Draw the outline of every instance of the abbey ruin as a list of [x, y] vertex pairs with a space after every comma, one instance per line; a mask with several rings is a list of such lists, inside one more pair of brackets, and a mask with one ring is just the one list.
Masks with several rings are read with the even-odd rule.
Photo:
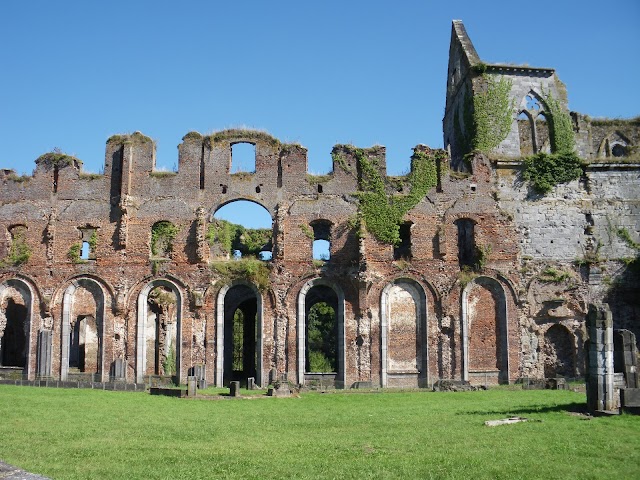
[[[341, 389], [363, 384], [378, 387], [422, 387], [442, 378], [489, 384], [515, 382], [524, 378], [584, 376], [587, 304], [608, 302], [615, 326], [640, 334], [639, 258], [640, 242], [640, 120], [597, 120], [567, 110], [567, 92], [553, 69], [483, 63], [460, 22], [453, 23], [447, 79], [443, 150], [416, 145], [409, 175], [395, 178], [386, 174], [385, 147], [334, 146], [332, 173], [322, 176], [308, 175], [306, 149], [253, 130], [225, 130], [207, 136], [190, 131], [179, 146], [178, 172], [156, 172], [154, 141], [139, 132], [108, 138], [103, 175], [83, 173], [81, 160], [55, 151], [38, 157], [32, 177], [0, 169], [0, 376], [146, 384], [152, 378], [172, 378], [181, 384], [194, 373], [213, 386], [251, 378], [261, 387], [283, 378], [295, 384], [330, 383]], [[219, 208], [238, 199], [263, 205], [273, 220], [271, 231], [244, 229], [213, 218]], [[255, 146], [255, 172], [232, 173], [233, 148], [242, 142]], [[311, 251], [318, 240], [330, 244], [328, 258], [314, 259]]]

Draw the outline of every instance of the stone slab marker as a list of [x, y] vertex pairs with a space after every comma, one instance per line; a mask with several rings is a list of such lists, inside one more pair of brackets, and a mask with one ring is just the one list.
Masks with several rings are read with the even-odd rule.
[[590, 303], [587, 318], [587, 325], [589, 340], [587, 356], [587, 372], [586, 379], [587, 407], [592, 412], [617, 410], [619, 403], [614, 394], [614, 354], [612, 314], [607, 303], [597, 306]]
[[230, 396], [235, 397], [239, 397], [240, 395], [240, 382], [238, 381], [231, 381], [230, 384]]
[[188, 384], [187, 395], [190, 397], [195, 397], [197, 393], [197, 377], [195, 376], [188, 376], [187, 379], [187, 386]]
[[51, 377], [52, 351], [52, 332], [49, 330], [43, 330], [38, 333], [38, 346], [37, 369], [39, 377]]

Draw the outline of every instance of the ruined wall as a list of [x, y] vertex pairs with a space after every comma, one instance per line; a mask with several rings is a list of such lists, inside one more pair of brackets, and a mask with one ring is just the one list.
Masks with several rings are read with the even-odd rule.
[[[376, 237], [368, 227], [361, 202], [371, 176], [379, 176], [380, 203], [401, 204], [411, 197], [414, 169], [407, 177], [387, 177], [384, 146], [361, 149], [346, 144], [333, 147], [333, 172], [322, 176], [308, 175], [306, 149], [253, 130], [226, 130], [205, 136], [188, 132], [179, 146], [178, 172], [155, 171], [155, 142], [140, 133], [113, 136], [107, 141], [104, 175], [84, 174], [81, 161], [55, 151], [37, 158], [34, 176], [20, 177], [10, 170], [0, 170], [0, 329], [2, 369], [30, 377], [136, 382], [171, 376], [182, 383], [192, 369], [204, 369], [207, 382], [219, 385], [253, 376], [261, 386], [282, 378], [308, 385], [325, 382], [342, 388], [361, 382], [388, 387], [424, 387], [439, 379], [457, 379], [480, 383], [505, 383], [528, 377], [584, 375], [585, 305], [606, 300], [611, 306], [615, 327], [638, 331], [639, 167], [634, 155], [640, 132], [636, 121], [603, 121], [572, 114], [577, 153], [585, 160], [581, 177], [540, 195], [523, 178], [522, 154], [545, 150], [552, 130], [526, 128], [541, 120], [545, 96], [551, 94], [566, 108], [566, 95], [553, 70], [482, 64], [460, 21], [453, 22], [444, 128], [447, 157], [420, 144], [414, 148], [414, 158], [430, 158], [437, 178], [398, 221], [402, 240], [395, 246]], [[269, 262], [236, 261], [215, 230], [213, 215], [220, 207], [236, 200], [248, 200], [262, 205], [272, 217]], [[461, 142], [468, 102], [486, 86], [486, 77], [509, 79], [513, 119], [504, 139], [491, 153], [467, 152]], [[332, 307], [334, 366], [310, 372], [308, 327], [311, 307], [322, 302]], [[246, 142], [255, 146], [255, 172], [232, 173], [234, 144]], [[250, 349], [232, 369], [235, 311], [243, 313], [244, 343]], [[313, 240], [330, 240], [330, 260], [313, 260]]]

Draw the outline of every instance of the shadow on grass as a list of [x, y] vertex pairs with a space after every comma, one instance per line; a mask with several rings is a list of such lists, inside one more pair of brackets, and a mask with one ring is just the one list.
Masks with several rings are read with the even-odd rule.
[[457, 415], [493, 415], [512, 416], [530, 414], [553, 413], [564, 413], [587, 414], [588, 412], [586, 403], [578, 402], [574, 402], [560, 405], [548, 406], [542, 406], [538, 407], [534, 406], [522, 408], [523, 407], [515, 407], [511, 409], [478, 410], [461, 412]]

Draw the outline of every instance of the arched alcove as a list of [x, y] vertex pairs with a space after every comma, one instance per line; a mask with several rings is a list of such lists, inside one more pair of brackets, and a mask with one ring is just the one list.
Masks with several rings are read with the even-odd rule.
[[176, 383], [181, 383], [181, 330], [183, 295], [180, 289], [175, 283], [167, 279], [156, 279], [146, 284], [142, 289], [138, 297], [137, 308], [136, 363], [136, 383], [144, 383], [145, 377], [150, 375], [173, 376]]
[[0, 366], [22, 369], [22, 374], [29, 376], [31, 367], [29, 361], [31, 349], [33, 299], [33, 293], [31, 287], [24, 281], [14, 278], [0, 284]]
[[395, 281], [384, 288], [381, 298], [381, 382], [383, 387], [391, 386], [406, 387], [421, 387], [426, 385], [428, 378], [427, 307], [425, 292], [421, 285], [411, 279], [402, 278]]
[[104, 347], [105, 294], [102, 286], [95, 279], [82, 277], [74, 279], [64, 292], [63, 298], [61, 352], [61, 380], [68, 380], [71, 376], [86, 377], [92, 381], [107, 381], [109, 368], [105, 368]]
[[464, 288], [462, 298], [462, 304], [463, 380], [473, 383], [508, 383], [510, 375], [509, 371], [507, 309], [506, 295], [503, 287], [499, 281], [490, 277], [481, 276], [476, 278]]
[[564, 377], [574, 377], [576, 373], [575, 370], [575, 341], [573, 335], [564, 325], [557, 324], [550, 327], [544, 334], [544, 342], [542, 348], [545, 378]]
[[237, 281], [232, 284], [224, 286], [218, 294], [216, 309], [216, 386], [227, 386], [230, 381], [237, 381], [246, 382], [249, 377], [253, 377], [259, 386], [264, 385], [264, 377], [262, 357], [263, 343], [262, 333], [263, 329], [262, 314], [263, 307], [262, 296], [255, 286], [243, 281]]
[[[345, 333], [344, 316], [344, 295], [339, 286], [323, 278], [316, 278], [305, 283], [298, 295], [297, 331], [298, 349], [298, 382], [304, 384], [313, 381], [333, 383], [338, 388], [344, 388], [346, 379], [345, 366], [346, 360], [344, 340]], [[324, 354], [329, 364], [335, 367], [335, 372], [312, 372], [307, 370], [312, 364], [310, 357], [314, 349], [314, 345], [309, 343], [309, 326], [311, 320], [310, 314], [314, 305], [323, 304], [333, 310], [334, 318], [332, 328], [322, 328], [326, 336], [331, 338], [324, 338], [315, 346], [315, 350]], [[312, 332], [315, 327], [311, 324]]]

